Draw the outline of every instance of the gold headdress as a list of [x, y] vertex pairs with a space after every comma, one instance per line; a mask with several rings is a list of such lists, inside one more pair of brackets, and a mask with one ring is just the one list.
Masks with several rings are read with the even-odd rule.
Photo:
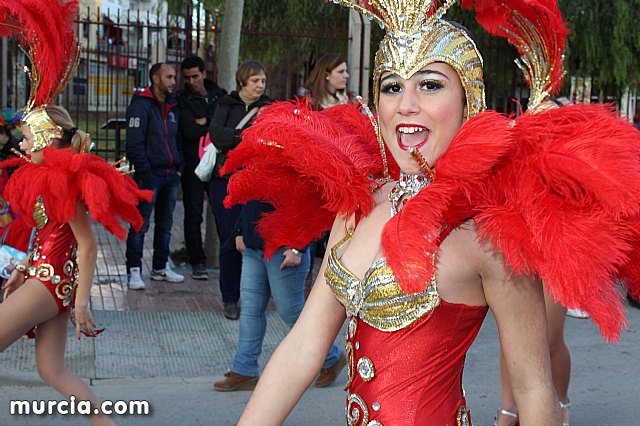
[[469, 118], [485, 109], [485, 92], [483, 79], [482, 58], [474, 42], [464, 30], [442, 19], [447, 10], [454, 4], [455, 0], [440, 2], [436, 0], [334, 0], [332, 1], [354, 9], [376, 20], [380, 26], [386, 30], [386, 34], [375, 57], [375, 66], [373, 78], [374, 88], [374, 102], [378, 104], [380, 76], [385, 72], [390, 72], [407, 79], [430, 63], [443, 62], [453, 67], [459, 76], [465, 92]]
[[76, 36], [72, 25], [78, 9], [77, 0], [55, 0], [39, 5], [29, 0], [0, 0], [0, 36], [14, 35], [31, 63], [31, 70], [26, 70], [31, 80], [30, 94], [22, 121], [28, 125], [34, 136], [34, 145], [31, 151], [37, 151], [47, 147], [51, 140], [61, 138], [63, 133], [61, 128], [53, 122], [46, 111], [47, 104], [55, 99], [66, 86], [76, 68], [79, 57], [79, 48]]
[[[387, 32], [376, 55], [374, 75], [374, 89], [376, 105], [378, 100], [379, 80], [382, 72], [389, 71], [407, 78], [431, 62], [443, 62], [452, 66], [458, 73], [466, 94], [469, 118], [485, 109], [484, 84], [482, 78], [482, 58], [474, 43], [464, 31], [441, 18], [457, 0], [331, 0], [335, 3], [350, 7], [377, 21]], [[560, 89], [564, 74], [562, 64], [565, 42], [568, 31], [555, 0], [462, 0], [462, 8], [475, 9], [477, 21], [491, 34], [505, 38], [518, 49], [521, 56], [516, 62], [530, 85], [529, 110], [533, 111], [540, 107]]]

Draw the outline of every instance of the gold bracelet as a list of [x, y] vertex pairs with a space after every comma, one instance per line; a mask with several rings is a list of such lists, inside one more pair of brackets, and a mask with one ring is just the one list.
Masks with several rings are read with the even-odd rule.
[[27, 268], [24, 264], [17, 264], [14, 269], [21, 273], [26, 274]]

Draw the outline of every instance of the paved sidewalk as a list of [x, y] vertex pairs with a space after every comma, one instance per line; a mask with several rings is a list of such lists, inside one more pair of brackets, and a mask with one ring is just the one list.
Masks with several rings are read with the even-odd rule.
[[[181, 284], [149, 282], [146, 291], [128, 292], [124, 267], [124, 245], [96, 226], [101, 255], [91, 301], [95, 318], [108, 331], [94, 339], [83, 339], [79, 342], [70, 336], [68, 340], [67, 360], [70, 368], [88, 380], [102, 400], [147, 400], [153, 410], [149, 416], [116, 416], [115, 421], [122, 425], [234, 425], [249, 396], [248, 392], [220, 393], [211, 391], [212, 382], [220, 379], [229, 366], [237, 343], [238, 321], [227, 321], [222, 314], [216, 271], [211, 271], [210, 281], [193, 281], [184, 270], [187, 280]], [[567, 339], [572, 352], [573, 370], [570, 394], [572, 399], [572, 426], [637, 425], [640, 408], [640, 310], [632, 309], [628, 314], [630, 328], [624, 331], [618, 344], [605, 344], [591, 321], [568, 318], [567, 323]], [[0, 425], [83, 425], [89, 422], [77, 416], [10, 416], [9, 400], [61, 400], [56, 392], [42, 384], [35, 371], [32, 340], [22, 339], [0, 355]], [[468, 356], [464, 383], [475, 426], [490, 425], [499, 403], [498, 351], [497, 334], [493, 319], [489, 315]], [[345, 371], [336, 384], [326, 389], [310, 388], [285, 424], [290, 425], [344, 425]], [[268, 313], [268, 328], [261, 362], [263, 366], [288, 329], [271, 308]], [[173, 250], [181, 246], [182, 204], [178, 203], [174, 228]], [[148, 277], [151, 253], [147, 249], [142, 275]]]

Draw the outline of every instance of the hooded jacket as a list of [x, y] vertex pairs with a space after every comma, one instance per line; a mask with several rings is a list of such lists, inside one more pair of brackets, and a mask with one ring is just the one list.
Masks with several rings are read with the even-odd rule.
[[154, 95], [150, 86], [143, 91], [134, 95], [127, 111], [126, 154], [130, 162], [134, 165], [138, 177], [162, 176], [171, 176], [183, 170], [182, 154], [177, 142], [178, 130], [178, 114], [177, 105], [172, 95], [167, 95], [166, 102], [162, 105]]

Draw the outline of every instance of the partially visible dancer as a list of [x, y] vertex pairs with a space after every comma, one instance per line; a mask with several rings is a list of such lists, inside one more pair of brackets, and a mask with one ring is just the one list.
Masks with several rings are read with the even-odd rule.
[[113, 425], [114, 421], [99, 412], [100, 401], [86, 383], [66, 368], [64, 359], [69, 317], [75, 322], [75, 333], [78, 340], [82, 334], [93, 337], [100, 333], [88, 308], [96, 260], [97, 250], [89, 215], [122, 239], [127, 234], [120, 221], [131, 223], [137, 229], [143, 224], [136, 208], [139, 199], [150, 199], [151, 194], [140, 190], [129, 176], [117, 172], [115, 168], [96, 156], [81, 152], [89, 142], [88, 137], [83, 131], [75, 129], [67, 111], [58, 106], [48, 106], [64, 88], [75, 69], [78, 47], [73, 28], [78, 6], [76, 1], [49, 0], [46, 8], [34, 9], [31, 0], [0, 1], [0, 26], [13, 32], [32, 62], [31, 79], [32, 88], [22, 125], [24, 158], [6, 160], [3, 165], [20, 165], [5, 187], [5, 196], [12, 206], [30, 226], [35, 227], [32, 250], [24, 260], [17, 264], [3, 288], [5, 300], [0, 305], [0, 352], [35, 327], [35, 355], [38, 372], [44, 381], [66, 397], [90, 401], [93, 414], [87, 418], [95, 425]]
[[[553, 297], [545, 293], [545, 300], [547, 323], [547, 329], [551, 367], [551, 374], [561, 412], [562, 426], [569, 426], [570, 414], [569, 416], [570, 404], [568, 393], [571, 371], [571, 355], [564, 338], [564, 328], [567, 310], [561, 303], [554, 301]], [[500, 360], [501, 405], [494, 420], [494, 426], [517, 426], [519, 418], [517, 405], [513, 393], [508, 370], [503, 353], [500, 351]]]
[[130, 227], [126, 247], [126, 265], [128, 276], [128, 287], [133, 290], [143, 290], [145, 286], [141, 271], [145, 235], [149, 228], [152, 211], [154, 215], [154, 229], [151, 280], [179, 283], [184, 281], [184, 276], [173, 271], [169, 261], [171, 233], [173, 218], [180, 182], [180, 173], [183, 168], [182, 154], [177, 142], [178, 126], [178, 110], [172, 94], [176, 85], [176, 72], [170, 64], [158, 63], [152, 66], [149, 73], [150, 87], [139, 93], [134, 94], [127, 111], [126, 156], [135, 169], [134, 178], [140, 188], [152, 190], [154, 194], [152, 201], [140, 203], [138, 208], [144, 220], [142, 228], [138, 230]]
[[620, 277], [636, 294], [640, 288], [640, 139], [635, 128], [601, 105], [581, 105], [569, 108], [548, 108], [548, 98], [562, 87], [562, 59], [567, 31], [556, 1], [462, 2], [464, 6], [475, 9], [477, 21], [491, 33], [508, 39], [519, 51], [532, 94], [528, 111], [514, 119], [485, 109], [482, 57], [467, 30], [441, 17], [456, 2], [340, 0], [376, 19], [386, 32], [376, 57], [373, 79], [374, 103], [380, 115], [370, 121], [353, 105], [336, 106], [316, 113], [304, 102], [277, 103], [265, 109], [243, 136], [243, 143], [230, 154], [223, 172], [233, 171], [227, 204], [259, 199], [276, 207], [258, 222], [267, 259], [281, 247], [300, 247], [331, 227], [328, 250], [318, 279], [298, 320], [269, 361], [238, 424], [280, 425], [312, 382], [343, 322], [348, 319], [346, 348], [349, 370], [345, 415], [349, 425], [412, 424], [454, 425], [471, 423], [462, 385], [465, 357], [490, 307], [494, 315], [522, 425], [560, 425], [561, 413], [551, 374], [543, 285], [563, 305], [586, 309], [607, 339], [617, 339], [625, 318], [613, 277]]
[[[214, 384], [214, 391], [225, 391], [253, 390], [258, 380], [259, 369], [258, 362], [266, 330], [266, 311], [270, 298], [273, 297], [278, 313], [284, 322], [292, 328], [304, 306], [305, 280], [310, 263], [309, 249], [305, 247], [282, 247], [269, 259], [265, 258], [263, 250], [264, 243], [256, 228], [257, 221], [264, 215], [274, 210], [270, 204], [257, 201], [251, 201], [242, 207], [239, 222], [240, 224], [236, 238], [236, 247], [242, 254], [242, 275], [240, 288], [242, 299], [242, 309], [240, 315], [239, 342], [230, 371], [225, 374], [225, 379]], [[325, 360], [320, 374], [316, 382], [316, 387], [327, 387], [334, 383], [338, 375], [346, 364], [346, 358], [337, 346], [332, 345]]]
[[330, 107], [347, 103], [352, 99], [347, 89], [349, 78], [347, 63], [345, 59], [338, 55], [328, 54], [318, 58], [310, 75], [307, 83], [311, 92], [310, 97], [314, 110], [319, 111]]
[[265, 94], [267, 78], [263, 65], [256, 61], [246, 61], [239, 66], [236, 73], [236, 80], [239, 90], [233, 91], [220, 99], [210, 126], [210, 135], [212, 142], [218, 150], [215, 169], [209, 185], [209, 199], [215, 218], [216, 226], [220, 241], [219, 262], [220, 274], [219, 278], [225, 317], [231, 320], [237, 320], [239, 316], [240, 285], [242, 262], [242, 255], [236, 249], [235, 238], [240, 207], [225, 208], [223, 201], [227, 194], [227, 187], [229, 176], [220, 173], [229, 152], [240, 144], [242, 134], [251, 124], [260, 109], [273, 100]]
[[[569, 426], [569, 417], [570, 404], [568, 393], [571, 371], [571, 356], [565, 340], [564, 333], [565, 322], [567, 315], [579, 318], [589, 318], [588, 314], [582, 309], [568, 309], [554, 299], [549, 293], [545, 293], [545, 302], [547, 322], [547, 330], [551, 367], [551, 373], [561, 413], [563, 426]], [[501, 350], [500, 360], [501, 403], [494, 420], [494, 426], [512, 426], [518, 424], [518, 410], [513, 394], [508, 371], [505, 361], [504, 355]], [[550, 108], [570, 105], [570, 101], [565, 97], [559, 97], [548, 102], [545, 107]]]
[[199, 56], [190, 56], [182, 61], [181, 70], [184, 78], [185, 88], [176, 95], [180, 117], [179, 123], [180, 141], [184, 156], [184, 169], [181, 176], [184, 210], [184, 235], [188, 261], [191, 266], [191, 273], [193, 278], [199, 280], [208, 280], [208, 275], [202, 238], [203, 208], [205, 197], [210, 183], [201, 181], [194, 172], [199, 162], [199, 145], [207, 133], [218, 103], [219, 98], [227, 94], [226, 90], [222, 89], [213, 81], [205, 78], [205, 63]]

